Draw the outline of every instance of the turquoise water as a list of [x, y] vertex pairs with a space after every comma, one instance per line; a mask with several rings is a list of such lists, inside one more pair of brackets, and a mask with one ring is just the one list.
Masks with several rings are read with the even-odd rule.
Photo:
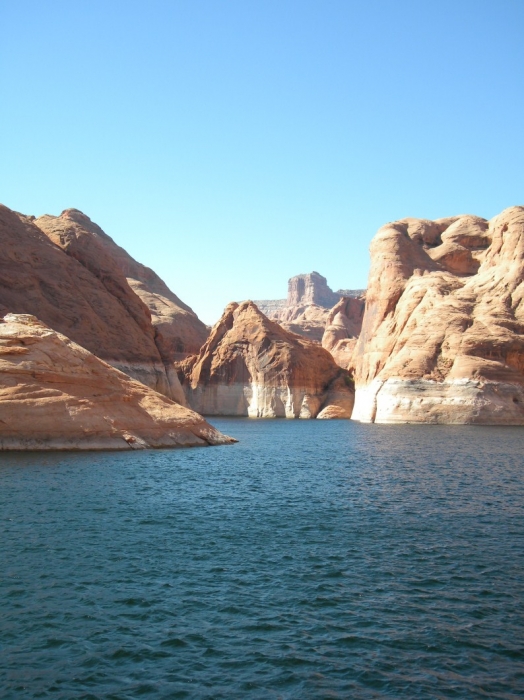
[[519, 698], [524, 696], [524, 530], [523, 465], [524, 429], [514, 428], [360, 425], [345, 421], [259, 421], [213, 420], [219, 428], [241, 440], [236, 446], [185, 450], [94, 454], [3, 454], [0, 458], [0, 698], [128, 699], [141, 698]]

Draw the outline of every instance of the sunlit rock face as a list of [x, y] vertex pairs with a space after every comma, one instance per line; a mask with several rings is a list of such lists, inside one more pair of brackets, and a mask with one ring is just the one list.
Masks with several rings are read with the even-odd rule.
[[141, 449], [151, 447], [201, 446], [235, 442], [217, 431], [195, 412], [172, 401], [112, 367], [63, 335], [49, 328], [33, 315], [8, 314], [0, 322], [0, 450], [113, 449]]
[[181, 394], [173, 362], [198, 351], [208, 337], [208, 329], [190, 308], [175, 295], [155, 272], [134, 260], [124, 249], [119, 246], [98, 226], [80, 211], [70, 208], [57, 217], [46, 215], [35, 220], [35, 224], [58, 246], [68, 255], [79, 262], [94, 275], [139, 323], [143, 315], [143, 310], [137, 310], [137, 306], [145, 307], [147, 318], [145, 325], [152, 328], [154, 341], [165, 368], [166, 378], [171, 390], [167, 392], [179, 401]]
[[162, 393], [173, 396], [173, 391], [157, 346], [149, 310], [133, 291], [123, 275], [117, 273], [98, 276], [85, 265], [63, 251], [34, 222], [34, 217], [26, 217], [0, 205], [0, 316], [10, 312], [35, 315], [48, 326], [62, 333], [117, 368]]
[[308, 274], [302, 274], [291, 278], [288, 283], [288, 289], [287, 306], [294, 306], [312, 304], [326, 308], [330, 308], [338, 302], [340, 296], [329, 288], [326, 278], [314, 271]]
[[339, 301], [330, 311], [326, 321], [326, 326], [322, 338], [322, 347], [328, 350], [339, 366], [351, 370], [353, 363], [353, 353], [361, 331], [365, 304], [365, 296], [358, 297], [342, 297]]
[[362, 290], [340, 290], [335, 292], [328, 286], [326, 278], [316, 272], [298, 275], [289, 279], [287, 300], [274, 300], [254, 301], [260, 310], [272, 320], [276, 321], [284, 328], [316, 342], [321, 342], [330, 313], [331, 308], [337, 304], [342, 296], [359, 296]]
[[230, 303], [198, 355], [188, 359], [180, 365], [180, 376], [188, 403], [194, 410], [207, 415], [234, 415], [258, 418], [350, 418], [354, 395], [352, 383], [348, 373], [336, 365], [329, 353], [316, 344], [290, 333], [264, 315], [253, 302]]
[[524, 424], [524, 207], [511, 207], [489, 221], [473, 216], [460, 216], [434, 221], [408, 219], [388, 224], [379, 230], [371, 245], [371, 268], [362, 330], [354, 352], [356, 398], [353, 418], [363, 421], [441, 423]]

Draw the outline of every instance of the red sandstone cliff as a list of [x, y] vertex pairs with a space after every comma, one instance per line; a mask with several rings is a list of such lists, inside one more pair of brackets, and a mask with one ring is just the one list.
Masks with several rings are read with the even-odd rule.
[[353, 404], [353, 388], [349, 374], [336, 365], [329, 353], [316, 344], [287, 331], [264, 315], [252, 301], [239, 304], [233, 303], [228, 306], [198, 355], [190, 358], [181, 365], [180, 375], [189, 405], [199, 412], [210, 415], [243, 415], [254, 417], [320, 418], [350, 417]]
[[330, 309], [337, 304], [343, 295], [358, 296], [358, 291], [342, 290], [334, 293], [327, 284], [327, 279], [317, 272], [303, 274], [290, 278], [288, 282], [288, 294], [286, 300], [275, 300], [255, 301], [260, 310], [272, 320], [276, 321], [285, 329], [319, 343], [321, 342], [330, 313]]
[[511, 207], [489, 221], [473, 216], [460, 216], [434, 221], [408, 219], [388, 224], [379, 230], [371, 245], [371, 266], [362, 331], [354, 353], [355, 365], [356, 399], [353, 417], [362, 421], [398, 422], [524, 424], [524, 207]]
[[122, 276], [101, 279], [79, 262], [62, 251], [34, 223], [33, 219], [16, 213], [0, 205], [0, 315], [10, 312], [35, 315], [50, 327], [62, 333], [109, 363], [163, 393], [169, 394], [170, 390], [164, 366], [157, 347], [148, 309], [133, 292]]
[[347, 369], [352, 368], [353, 353], [362, 327], [362, 323], [365, 306], [365, 297], [344, 297], [330, 310], [322, 339], [322, 346], [330, 352], [338, 365]]
[[207, 329], [191, 310], [172, 293], [155, 273], [136, 262], [97, 226], [78, 210], [67, 210], [59, 217], [26, 217], [0, 205], [0, 312], [30, 313], [36, 315], [51, 327], [65, 334], [107, 362], [164, 394], [181, 402], [185, 401], [173, 363], [177, 359], [198, 350], [208, 335]]
[[178, 298], [155, 272], [134, 260], [124, 249], [119, 246], [99, 227], [80, 211], [73, 209], [67, 209], [58, 217], [46, 215], [35, 220], [35, 224], [41, 228], [51, 240], [88, 269], [107, 286], [108, 290], [119, 298], [127, 305], [128, 293], [121, 291], [123, 286], [130, 287], [150, 311], [152, 323], [155, 329], [155, 341], [165, 364], [198, 351], [208, 336], [208, 329], [198, 318], [191, 308]]
[[0, 323], [0, 450], [19, 449], [127, 449], [225, 444], [235, 441], [218, 432], [200, 416], [118, 371], [63, 335], [49, 328], [33, 316], [8, 314]]

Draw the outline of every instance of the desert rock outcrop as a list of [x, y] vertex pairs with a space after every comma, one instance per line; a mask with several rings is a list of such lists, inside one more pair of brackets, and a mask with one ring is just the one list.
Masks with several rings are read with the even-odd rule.
[[342, 297], [338, 303], [330, 310], [322, 340], [322, 347], [328, 350], [339, 366], [348, 369], [352, 368], [353, 352], [361, 331], [365, 304], [364, 296], [358, 297]]
[[264, 418], [269, 417], [304, 418], [349, 418], [353, 407], [354, 391], [349, 373], [337, 366], [328, 352], [318, 345], [287, 331], [264, 315], [252, 301], [239, 304], [233, 303], [228, 306], [198, 355], [190, 358], [180, 365], [181, 382], [189, 405], [198, 412], [209, 415], [234, 415]]
[[303, 274], [290, 278], [288, 282], [288, 295], [286, 300], [272, 300], [254, 301], [260, 310], [272, 320], [276, 321], [284, 328], [319, 343], [321, 342], [329, 315], [329, 310], [338, 303], [342, 296], [356, 296], [363, 290], [340, 290], [334, 293], [327, 284], [327, 279], [317, 272]]
[[355, 364], [356, 399], [353, 417], [361, 421], [447, 423], [524, 424], [524, 207], [511, 207], [489, 221], [468, 214], [434, 221], [407, 219], [388, 224], [379, 230], [371, 245], [371, 268], [362, 331], [354, 352]]
[[145, 309], [147, 317], [147, 332], [152, 335], [163, 366], [165, 381], [156, 385], [135, 367], [120, 364], [119, 368], [181, 403], [185, 402], [173, 362], [198, 351], [208, 336], [208, 330], [192, 310], [173, 293], [155, 272], [134, 260], [124, 249], [119, 246], [97, 225], [81, 212], [75, 209], [67, 209], [58, 217], [46, 215], [35, 220], [35, 224], [58, 246], [69, 256], [75, 259], [91, 272], [122, 305], [140, 325]]
[[326, 308], [331, 308], [340, 298], [338, 294], [333, 292], [327, 284], [327, 279], [317, 272], [313, 271], [312, 273], [306, 274], [301, 274], [291, 278], [288, 282], [288, 289], [287, 306], [295, 306], [313, 304]]
[[188, 305], [180, 300], [154, 271], [136, 261], [97, 225], [81, 212], [75, 209], [67, 209], [59, 216], [41, 216], [34, 222], [52, 241], [94, 274], [127, 308], [130, 304], [126, 291], [122, 291], [126, 282], [149, 310], [155, 331], [155, 341], [164, 362], [171, 363], [199, 350], [207, 338], [208, 330]]
[[235, 441], [219, 433], [195, 412], [176, 403], [115, 369], [63, 335], [49, 328], [33, 316], [9, 314], [0, 322], [0, 449], [127, 449], [225, 444]]
[[34, 218], [21, 215], [0, 205], [0, 317], [9, 312], [35, 315], [48, 326], [72, 339], [105, 361], [166, 395], [173, 395], [156, 343], [149, 311], [132, 290], [122, 276], [101, 280], [86, 267], [72, 257], [67, 255], [34, 224]]
[[[64, 334], [115, 367], [171, 398], [181, 402], [185, 401], [172, 360], [196, 351], [207, 337], [207, 329], [191, 311], [182, 308], [179, 315], [175, 309], [175, 297], [155, 274], [132, 259], [82, 213], [69, 209], [59, 217], [27, 217], [0, 205], [0, 315], [10, 312], [35, 315], [52, 328]], [[153, 326], [151, 309], [156, 303], [159, 307], [154, 319], [157, 325]], [[185, 346], [180, 339], [180, 333], [185, 339]], [[143, 300], [137, 292], [142, 288]], [[126, 273], [136, 276], [127, 278]]]

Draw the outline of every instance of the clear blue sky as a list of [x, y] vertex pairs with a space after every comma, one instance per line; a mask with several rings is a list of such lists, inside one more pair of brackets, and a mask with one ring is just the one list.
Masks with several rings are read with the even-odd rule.
[[139, 260], [152, 267], [207, 323], [215, 321], [229, 300], [284, 297], [289, 276], [318, 269], [334, 289], [366, 286], [369, 243], [377, 227], [388, 221], [409, 216], [434, 218], [467, 212], [490, 218], [509, 205], [524, 204], [524, 6], [523, 0], [385, 1], [317, 0], [0, 0], [0, 202], [28, 214], [58, 213], [68, 207], [80, 208]]

